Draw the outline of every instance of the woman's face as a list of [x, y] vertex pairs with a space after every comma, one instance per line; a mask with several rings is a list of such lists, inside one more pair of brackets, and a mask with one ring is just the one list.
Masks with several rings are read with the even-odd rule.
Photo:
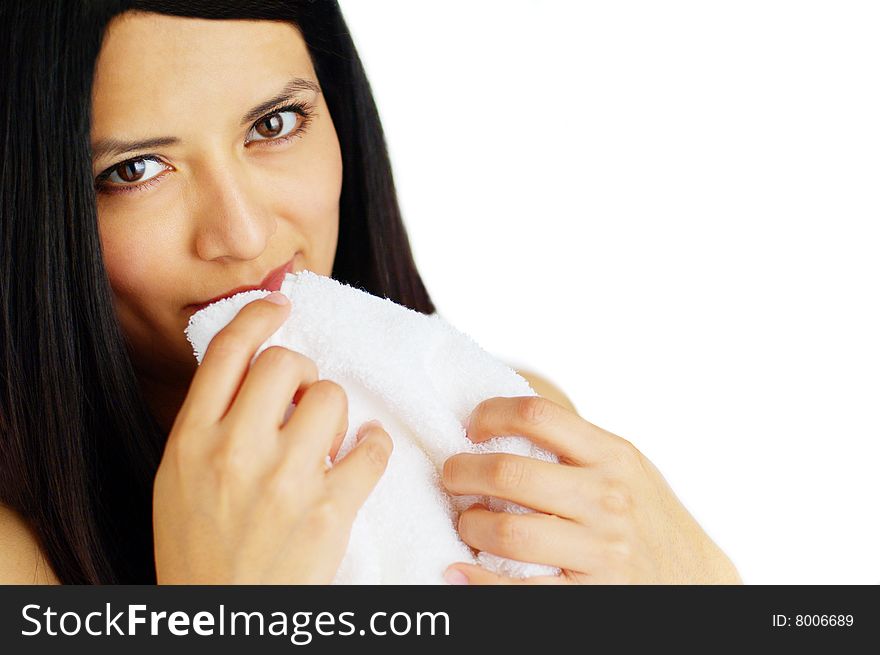
[[[191, 305], [222, 296], [238, 286], [258, 286], [270, 271], [292, 261], [294, 270], [306, 269], [330, 276], [337, 242], [343, 162], [336, 133], [302, 36], [292, 24], [268, 21], [208, 20], [129, 12], [116, 17], [108, 27], [97, 64], [93, 92], [92, 134], [93, 172], [98, 182], [98, 219], [104, 257], [118, 314], [140, 376], [153, 383], [178, 385], [190, 378], [197, 364], [183, 332], [194, 309]], [[298, 103], [303, 108], [281, 109]], [[151, 144], [128, 144], [149, 139]]]

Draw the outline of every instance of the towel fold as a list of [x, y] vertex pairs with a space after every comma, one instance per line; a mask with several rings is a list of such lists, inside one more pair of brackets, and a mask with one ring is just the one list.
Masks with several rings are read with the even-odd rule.
[[[454, 496], [445, 491], [440, 478], [445, 459], [459, 452], [505, 452], [556, 462], [557, 458], [521, 436], [500, 436], [478, 445], [467, 439], [463, 425], [473, 408], [488, 397], [537, 395], [524, 378], [479, 347], [473, 340], [436, 314], [427, 315], [307, 270], [286, 274], [280, 290], [291, 299], [292, 307], [286, 322], [259, 347], [250, 363], [266, 348], [280, 344], [314, 360], [321, 379], [330, 379], [343, 387], [348, 397], [349, 427], [336, 459], [343, 457], [354, 445], [356, 429], [368, 419], [379, 418], [395, 445], [386, 470], [359, 512], [353, 524], [348, 547], [333, 584], [442, 584], [444, 568], [456, 561], [477, 563], [497, 573], [514, 577], [558, 574], [556, 567], [519, 562], [481, 551], [475, 559], [456, 531], [459, 512], [479, 500], [495, 511], [527, 512], [531, 510], [501, 499], [472, 496]], [[213, 336], [233, 319], [243, 305], [269, 294], [268, 290], [252, 290], [214, 303], [192, 315], [185, 332], [199, 364]]]

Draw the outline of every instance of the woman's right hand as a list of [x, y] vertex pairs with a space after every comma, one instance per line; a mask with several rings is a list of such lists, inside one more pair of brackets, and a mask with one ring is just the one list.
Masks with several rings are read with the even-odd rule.
[[[248, 371], [249, 362], [260, 345], [280, 327], [290, 311], [290, 302], [281, 294], [282, 306], [263, 299], [250, 302], [211, 340], [170, 432], [154, 484], [153, 517], [155, 559], [158, 584], [325, 584], [331, 582], [346, 550], [354, 518], [386, 468], [393, 441], [380, 426], [368, 428], [357, 445], [328, 471], [325, 464], [328, 453], [334, 457], [348, 429], [348, 400], [343, 388], [330, 380], [318, 380], [314, 361], [280, 345], [266, 348]], [[296, 405], [287, 423], [282, 422], [293, 396]]]

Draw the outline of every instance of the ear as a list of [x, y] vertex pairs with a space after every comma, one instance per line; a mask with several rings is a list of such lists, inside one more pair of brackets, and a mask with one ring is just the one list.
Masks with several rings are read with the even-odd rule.
[[521, 376], [526, 379], [537, 394], [554, 402], [577, 414], [578, 412], [569, 398], [556, 386], [548, 380], [534, 373], [526, 371], [515, 371]]

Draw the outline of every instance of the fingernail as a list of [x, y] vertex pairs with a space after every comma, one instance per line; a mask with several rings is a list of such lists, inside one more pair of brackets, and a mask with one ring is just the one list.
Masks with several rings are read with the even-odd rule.
[[379, 427], [384, 429], [384, 427], [380, 421], [376, 419], [371, 419], [361, 425], [357, 432], [356, 437], [356, 442], [358, 443], [362, 440], [365, 435], [367, 431], [373, 427]]
[[285, 294], [278, 291], [274, 291], [265, 297], [265, 300], [274, 304], [283, 305], [287, 304], [289, 300]]
[[461, 570], [453, 568], [448, 568], [444, 574], [444, 578], [447, 583], [451, 585], [468, 585], [469, 581], [466, 575]]

